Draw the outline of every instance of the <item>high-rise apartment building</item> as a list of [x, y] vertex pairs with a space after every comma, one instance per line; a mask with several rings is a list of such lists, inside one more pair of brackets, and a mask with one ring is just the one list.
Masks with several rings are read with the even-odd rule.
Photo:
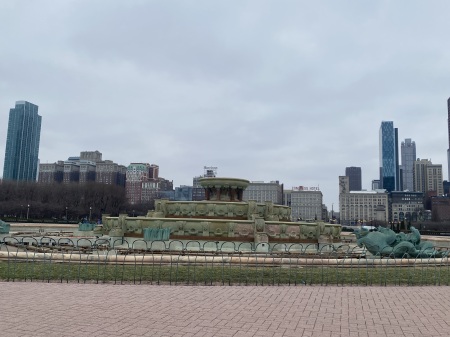
[[346, 167], [345, 172], [345, 176], [349, 177], [349, 187], [350, 191], [361, 191], [362, 189], [362, 182], [361, 167]]
[[398, 130], [394, 128], [393, 121], [382, 121], [379, 133], [380, 151], [380, 179], [381, 187], [389, 192], [399, 189], [399, 176], [398, 153]]
[[25, 101], [17, 101], [14, 108], [10, 109], [7, 135], [5, 155], [3, 175], [3, 179], [8, 180], [36, 181], [39, 161], [38, 159], [41, 127], [41, 117], [38, 113], [38, 106]]
[[400, 190], [414, 191], [414, 164], [416, 160], [416, 147], [415, 142], [410, 139], [405, 139], [405, 141], [401, 142], [401, 157], [402, 177], [403, 177], [402, 181], [403, 185]]

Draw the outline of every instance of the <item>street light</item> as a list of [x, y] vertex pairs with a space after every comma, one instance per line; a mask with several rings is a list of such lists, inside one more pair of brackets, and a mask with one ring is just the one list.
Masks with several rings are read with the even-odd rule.
[[68, 208], [66, 205], [65, 209], [66, 213], [66, 221], [68, 224]]
[[27, 208], [27, 221], [29, 218], [29, 210], [30, 206], [28, 203]]
[[21, 210], [20, 219], [23, 219], [22, 214], [23, 216], [23, 205], [21, 205]]
[[89, 222], [91, 222], [91, 217], [92, 207], [89, 207], [90, 212], [89, 213]]

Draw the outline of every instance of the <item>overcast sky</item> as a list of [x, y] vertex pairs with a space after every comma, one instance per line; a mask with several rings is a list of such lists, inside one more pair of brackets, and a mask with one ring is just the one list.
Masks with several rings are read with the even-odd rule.
[[370, 189], [372, 180], [378, 178], [379, 156], [379, 128], [382, 120], [391, 120], [398, 129], [400, 141], [409, 138], [416, 142], [417, 156], [442, 165], [447, 180], [446, 152], [448, 145], [447, 122], [447, 100], [450, 95], [450, 1], [241, 1], [170, 1], [106, 0], [42, 1], [0, 0], [0, 174], [2, 174], [9, 110], [19, 100], [26, 100], [39, 106], [42, 123], [39, 157], [42, 163], [51, 163], [90, 150], [103, 152], [103, 158], [125, 165], [135, 161], [160, 165], [160, 176], [173, 181], [175, 186], [192, 184], [192, 177], [203, 174], [203, 166], [218, 166], [218, 176], [236, 177], [256, 181], [279, 180], [288, 189], [298, 185], [320, 187], [326, 205], [338, 210], [338, 175], [344, 175], [346, 166], [361, 166], [363, 188]]

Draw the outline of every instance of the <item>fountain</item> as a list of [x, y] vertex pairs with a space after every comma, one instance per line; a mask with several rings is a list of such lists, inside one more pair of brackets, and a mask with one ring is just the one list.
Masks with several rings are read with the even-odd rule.
[[277, 205], [270, 202], [258, 203], [254, 201], [243, 202], [243, 192], [249, 184], [249, 180], [233, 178], [208, 177], [200, 179], [200, 184], [205, 190], [206, 200], [200, 201], [170, 201], [166, 199], [155, 200], [155, 211], [149, 211], [145, 217], [131, 217], [122, 214], [117, 217], [103, 216], [103, 226], [98, 234], [110, 235], [111, 240], [125, 240], [128, 244], [137, 242], [158, 240], [169, 241], [203, 241], [220, 243], [231, 242], [254, 245], [258, 251], [268, 251], [269, 246], [273, 247], [278, 244], [297, 243], [301, 244], [322, 243], [329, 244], [340, 241], [341, 225], [320, 222], [291, 222], [291, 209], [287, 206]]

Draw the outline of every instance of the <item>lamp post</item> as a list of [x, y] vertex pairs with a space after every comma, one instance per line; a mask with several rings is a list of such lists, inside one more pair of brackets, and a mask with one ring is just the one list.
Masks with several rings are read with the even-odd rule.
[[91, 219], [92, 207], [89, 207], [89, 211], [90, 209], [89, 214], [89, 222], [91, 222]]
[[20, 219], [24, 218], [23, 217], [23, 205], [21, 205], [21, 208]]
[[30, 206], [28, 203], [27, 208], [27, 221], [29, 218], [29, 210]]
[[66, 221], [68, 224], [68, 207], [66, 205], [65, 209]]

